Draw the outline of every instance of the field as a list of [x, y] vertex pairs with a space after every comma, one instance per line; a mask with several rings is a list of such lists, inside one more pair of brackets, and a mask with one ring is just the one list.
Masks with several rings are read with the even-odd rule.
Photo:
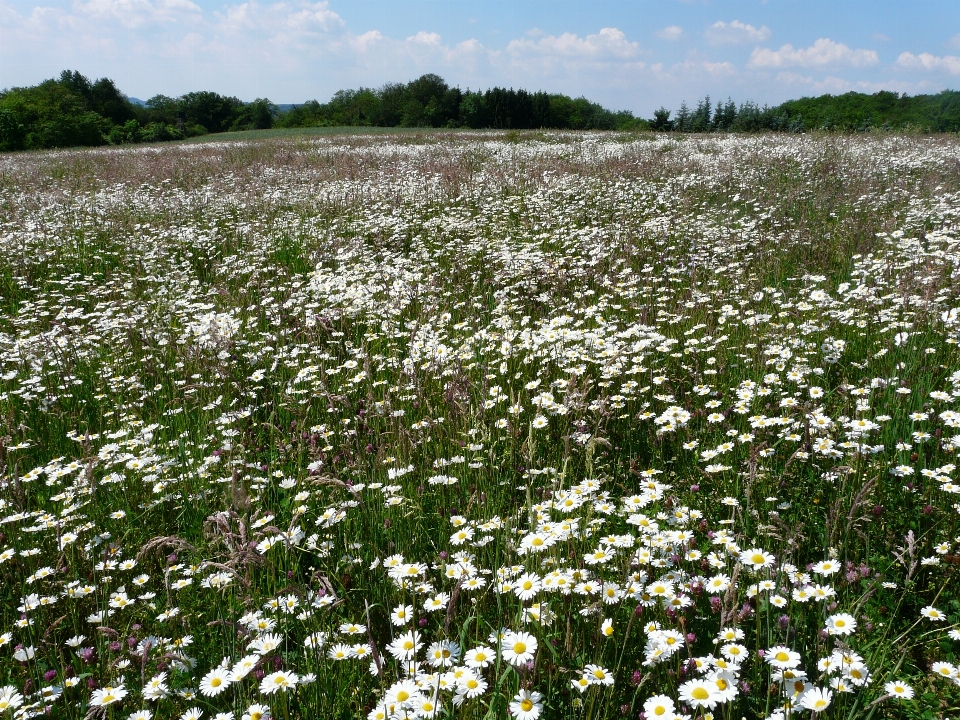
[[944, 718], [960, 712], [960, 356], [960, 139], [943, 136], [691, 136], [535, 133], [284, 136], [238, 141], [0, 156], [0, 717], [242, 720], [340, 718]]

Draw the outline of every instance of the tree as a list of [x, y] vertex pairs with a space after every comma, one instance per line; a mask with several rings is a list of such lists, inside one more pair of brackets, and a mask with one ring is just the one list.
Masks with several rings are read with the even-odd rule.
[[265, 129], [270, 129], [273, 125], [274, 117], [278, 114], [279, 110], [269, 99], [260, 98], [244, 105], [240, 110], [231, 126], [230, 130]]
[[386, 83], [377, 92], [379, 103], [376, 111], [374, 125], [381, 126], [399, 126], [403, 115], [403, 105], [406, 99], [406, 87], [399, 83]]
[[533, 108], [533, 122], [532, 127], [541, 128], [556, 127], [551, 112], [551, 104], [549, 95], [546, 92], [540, 91], [533, 95], [531, 100]]
[[685, 101], [683, 101], [676, 115], [676, 119], [674, 125], [675, 129], [681, 132], [691, 132], [690, 127], [691, 115], [688, 107]]
[[730, 130], [736, 119], [737, 111], [736, 106], [728, 96], [727, 102], [722, 104], [718, 102], [715, 108], [712, 126], [714, 130], [723, 131]]
[[483, 95], [477, 92], [472, 92], [468, 90], [464, 94], [460, 104], [460, 122], [465, 126], [471, 128], [480, 128], [486, 126], [486, 110]]
[[670, 120], [671, 111], [661, 106], [659, 109], [654, 112], [654, 118], [650, 124], [652, 129], [659, 131], [668, 131], [673, 129], [673, 121]]
[[25, 148], [27, 129], [21, 120], [20, 116], [12, 110], [5, 108], [0, 108], [0, 151], [21, 150]]
[[11, 89], [0, 94], [0, 110], [5, 110], [6, 143], [12, 143], [11, 149], [33, 149], [105, 144], [110, 127], [110, 122], [98, 114], [87, 109], [84, 97], [76, 92], [71, 85], [54, 80], [49, 80], [32, 87]]
[[710, 96], [709, 95], [702, 99], [698, 104], [692, 115], [690, 123], [690, 131], [695, 132], [708, 132], [711, 128], [711, 108], [712, 108]]
[[217, 133], [229, 130], [240, 114], [243, 104], [238, 98], [222, 96], [214, 92], [206, 91], [186, 93], [177, 102], [187, 124], [198, 126], [209, 132]]
[[148, 110], [148, 116], [151, 121], [172, 125], [176, 125], [180, 111], [180, 104], [176, 99], [163, 95], [157, 95], [147, 100], [145, 105]]

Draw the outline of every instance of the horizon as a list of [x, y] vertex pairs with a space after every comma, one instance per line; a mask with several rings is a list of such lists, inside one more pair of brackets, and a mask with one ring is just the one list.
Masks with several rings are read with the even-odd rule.
[[176, 97], [192, 91], [209, 90], [248, 101], [265, 96], [280, 106], [327, 100], [338, 90], [405, 82], [432, 71], [453, 87], [481, 89], [498, 86], [583, 96], [612, 110], [627, 110], [646, 118], [661, 106], [671, 109], [706, 96], [775, 105], [789, 99], [847, 92], [933, 94], [956, 85], [960, 70], [960, 4], [939, 0], [910, 3], [735, 0], [721, 3], [692, 0], [664, 3], [607, 1], [594, 3], [529, 1], [524, 3], [361, 0], [243, 2], [232, 4], [206, 0], [57, 0], [42, 5], [33, 0], [0, 0], [0, 87], [30, 86], [70, 68], [91, 78], [110, 77], [127, 96], [145, 100], [159, 94]]
[[[298, 102], [276, 102], [270, 101], [278, 108], [281, 113], [287, 110], [304, 105], [309, 102], [316, 100], [322, 103], [332, 101], [332, 96], [323, 100], [316, 98], [312, 98]], [[689, 101], [683, 100], [692, 111], [697, 103], [705, 99], [711, 100], [715, 106], [719, 102], [725, 102], [727, 98], [721, 98], [710, 95], [706, 95]], [[835, 93], [821, 93], [817, 95], [799, 96], [789, 99], [784, 102], [827, 96], [832, 97], [843, 95], [849, 93], [857, 93], [860, 91], [852, 90]], [[145, 107], [150, 98], [142, 98], [126, 95], [127, 99], [134, 103]], [[938, 91], [930, 93], [917, 93], [917, 95], [934, 95], [942, 93], [957, 92], [957, 89], [948, 87]], [[861, 93], [859, 94], [872, 95], [881, 92], [891, 92], [902, 97], [913, 97], [908, 93], [898, 93], [895, 91], [889, 91], [881, 89], [872, 93]], [[482, 93], [491, 88], [463, 88], [452, 84], [450, 87], [455, 87], [463, 91], [473, 91]], [[375, 92], [380, 89], [377, 87], [359, 86], [356, 88], [343, 88], [346, 90], [371, 90]], [[747, 102], [754, 102], [751, 98], [738, 99], [732, 98], [738, 107]], [[665, 108], [673, 114], [679, 109], [679, 106]], [[518, 90], [522, 89], [531, 92], [538, 92], [538, 89], [524, 88], [510, 88]], [[248, 99], [238, 98], [243, 102], [248, 104], [258, 99]], [[569, 96], [575, 99], [581, 97], [593, 101], [588, 96]], [[618, 108], [604, 108], [616, 112]], [[644, 118], [644, 115], [634, 114], [639, 118]], [[0, 88], [0, 92], [4, 91], [9, 88]], [[760, 107], [769, 107], [761, 104]], [[416, 78], [411, 78], [411, 80], [416, 80]], [[650, 112], [650, 117], [654, 114]], [[123, 88], [119, 88], [122, 92]], [[662, 106], [656, 109], [661, 109]]]

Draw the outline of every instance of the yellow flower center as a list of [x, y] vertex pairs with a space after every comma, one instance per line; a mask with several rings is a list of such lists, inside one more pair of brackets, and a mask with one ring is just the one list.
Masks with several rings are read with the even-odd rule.
[[526, 644], [522, 642], [518, 642], [514, 644], [513, 649], [514, 653], [518, 655], [523, 654], [527, 651]]
[[709, 692], [705, 689], [701, 687], [698, 687], [693, 689], [691, 696], [697, 700], [705, 700], [709, 698]]
[[530, 711], [534, 707], [533, 702], [529, 699], [523, 699], [520, 704], [522, 710], [526, 712]]

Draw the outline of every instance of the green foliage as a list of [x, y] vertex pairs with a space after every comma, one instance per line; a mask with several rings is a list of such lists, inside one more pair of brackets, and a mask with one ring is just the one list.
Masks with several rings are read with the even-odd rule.
[[593, 129], [618, 130], [646, 127], [646, 121], [636, 119], [630, 111], [612, 112], [584, 98], [572, 98], [565, 95], [495, 87], [484, 91], [465, 91], [449, 87], [443, 79], [434, 74], [427, 74], [406, 84], [389, 83], [376, 90], [365, 88], [338, 91], [328, 103], [322, 104], [315, 100], [296, 107], [277, 118], [276, 127], [349, 126], [521, 129], [551, 128], [562, 129]]
[[6, 108], [0, 108], [0, 149], [5, 151], [22, 149], [25, 145], [26, 129], [19, 115], [13, 110]]
[[893, 92], [883, 91], [870, 95], [852, 92], [836, 96], [826, 95], [814, 98], [803, 98], [784, 103], [779, 107], [789, 118], [803, 117], [807, 127], [827, 129], [852, 130], [866, 130], [871, 128], [894, 129], [914, 128], [919, 130], [938, 132], [960, 132], [960, 92], [946, 90], [938, 94], [910, 96]]
[[450, 87], [442, 77], [429, 73], [407, 83], [388, 83], [378, 88], [340, 89], [326, 104], [312, 100], [283, 112], [266, 97], [248, 103], [210, 91], [191, 92], [177, 98], [155, 95], [142, 106], [133, 104], [108, 77], [92, 81], [77, 71], [64, 70], [59, 77], [32, 87], [14, 88], [0, 92], [0, 151], [165, 141], [216, 133], [281, 128], [338, 127], [374, 127], [502, 129], [643, 130], [690, 132], [748, 132], [825, 130], [829, 131], [908, 130], [924, 132], [960, 132], [960, 91], [946, 90], [938, 94], [910, 96], [884, 91], [869, 95], [857, 93], [792, 100], [771, 108], [747, 101], [737, 106], [732, 99], [714, 104], [708, 95], [691, 108], [684, 101], [671, 119], [671, 111], [661, 107], [649, 121], [626, 111], [613, 112], [583, 97], [498, 87], [478, 91]]
[[960, 132], [960, 91], [945, 90], [938, 94], [910, 96], [887, 91], [880, 91], [871, 95], [853, 92], [792, 100], [773, 107], [759, 105], [748, 101], [737, 107], [730, 98], [722, 106], [718, 104], [711, 115], [711, 104], [709, 96], [700, 101], [694, 111], [683, 102], [672, 121], [666, 108], [658, 109], [649, 125], [655, 130], [688, 132], [734, 131], [741, 132], [824, 130], [828, 131], [907, 130], [926, 132]]
[[245, 104], [231, 126], [230, 130], [268, 129], [273, 126], [274, 117], [278, 112], [278, 107], [268, 99], [259, 98], [251, 103]]
[[207, 91], [189, 93], [181, 97], [178, 102], [178, 108], [185, 121], [189, 124], [203, 127], [207, 132], [221, 132], [230, 129], [243, 107], [243, 103], [238, 98], [222, 96], [216, 93]]
[[63, 84], [53, 80], [48, 80], [35, 87], [13, 89], [0, 95], [0, 110], [5, 111], [4, 132], [4, 149], [32, 149], [86, 145], [100, 145], [106, 142], [105, 133], [109, 131], [109, 121], [88, 108], [83, 98]]
[[133, 104], [108, 77], [92, 81], [77, 71], [63, 71], [57, 80], [51, 79], [32, 87], [14, 88], [0, 92], [0, 151], [168, 141], [215, 132], [271, 128], [279, 109], [267, 98], [248, 103], [212, 92], [195, 92], [176, 98], [159, 95], [152, 98], [143, 107]]

